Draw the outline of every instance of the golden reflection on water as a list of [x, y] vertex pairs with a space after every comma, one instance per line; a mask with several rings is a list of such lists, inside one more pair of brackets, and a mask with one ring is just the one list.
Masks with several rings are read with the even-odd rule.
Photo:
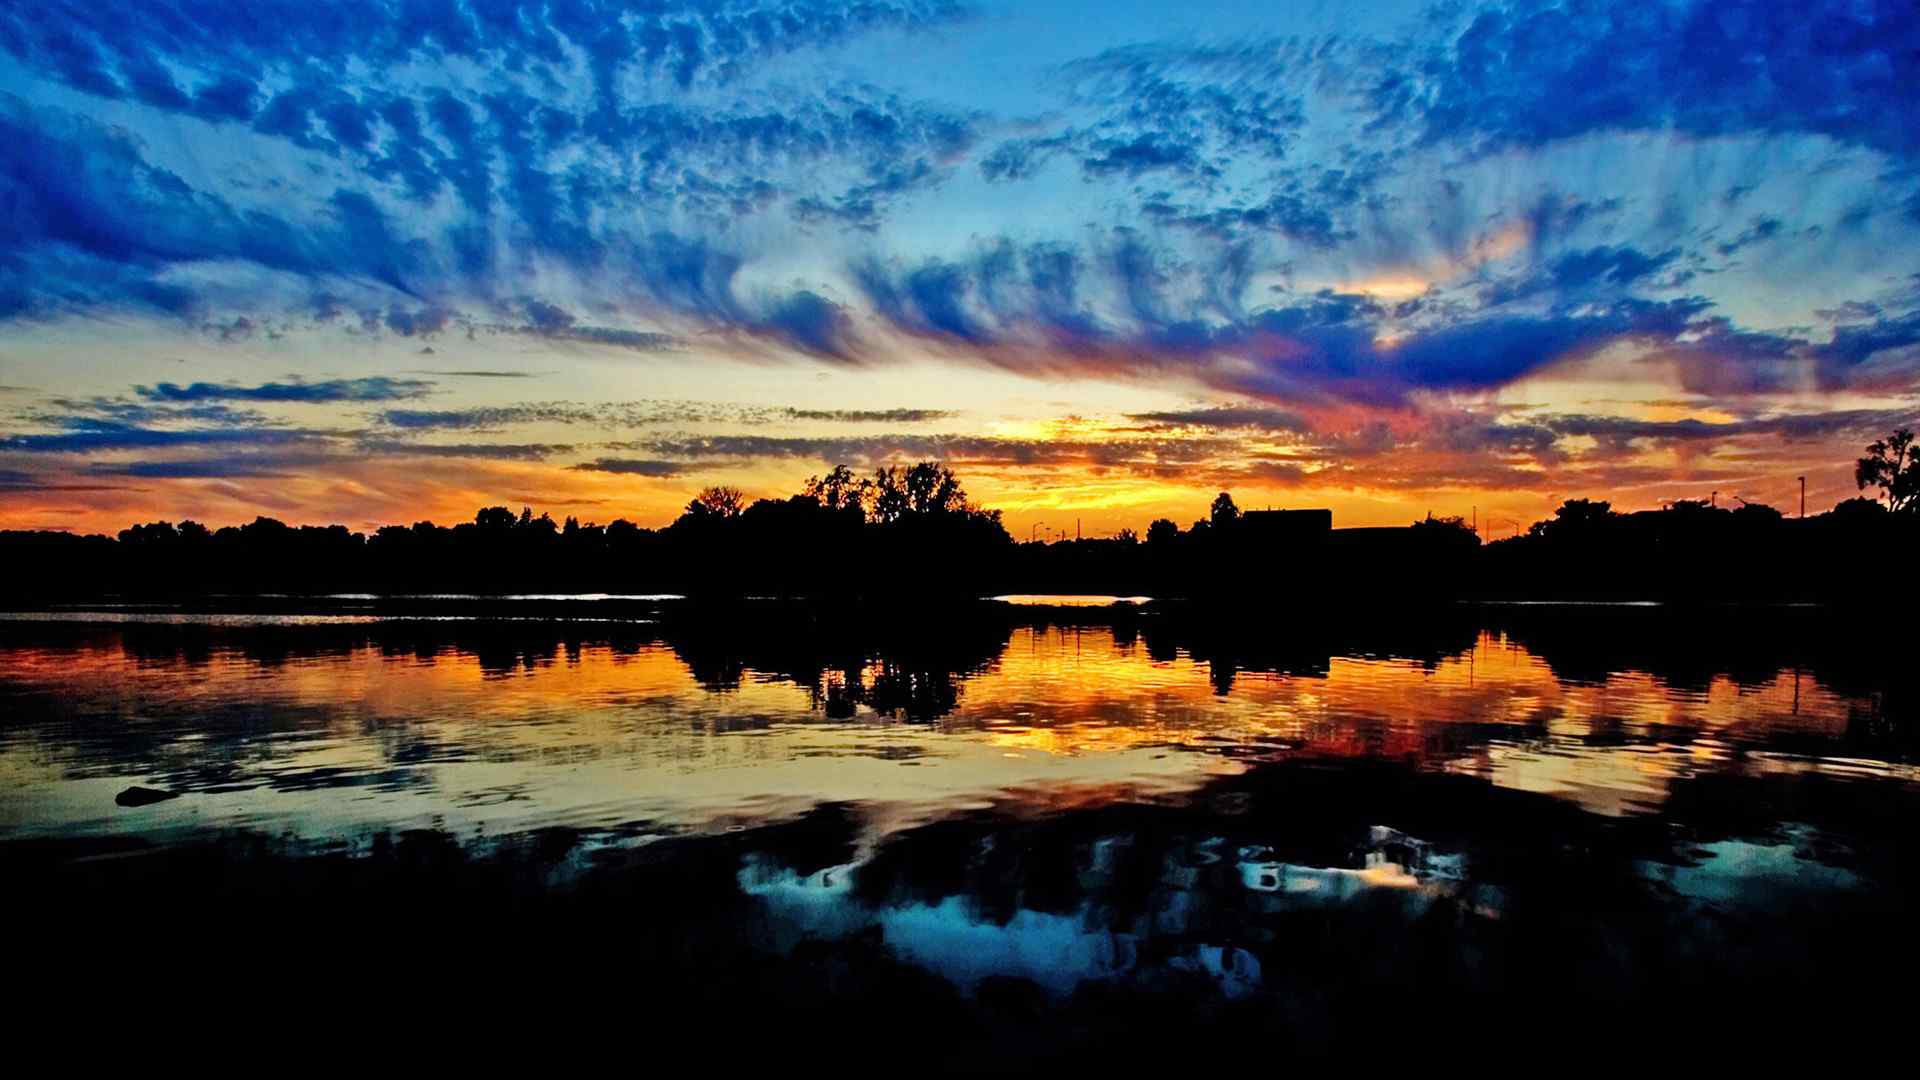
[[[1780, 733], [1830, 740], [1844, 732], [1853, 702], [1789, 670], [1755, 686], [1717, 677], [1700, 689], [1677, 688], [1635, 671], [1575, 684], [1508, 639], [1484, 632], [1470, 648], [1434, 661], [1325, 657], [1323, 673], [1235, 672], [1229, 680], [1183, 651], [1156, 660], [1142, 642], [1103, 628], [1018, 628], [982, 670], [958, 676], [951, 712], [921, 723], [860, 708], [834, 719], [821, 706], [829, 688], [750, 669], [716, 690], [667, 645], [554, 644], [506, 659], [451, 647], [421, 655], [361, 645], [267, 662], [218, 644], [199, 657], [137, 654], [111, 633], [72, 646], [0, 648], [0, 705], [16, 717], [0, 734], [0, 832], [152, 830], [245, 824], [325, 836], [362, 828], [428, 825], [463, 832], [498, 832], [547, 825], [701, 828], [784, 815], [830, 800], [893, 806], [901, 819], [1004, 800], [1151, 797], [1189, 789], [1252, 758], [1282, 754], [1389, 757], [1568, 799], [1614, 815], [1656, 808], [1676, 778], [1773, 760], [1757, 747]], [[114, 792], [135, 782], [189, 793], [132, 814], [113, 806]], [[1792, 768], [1892, 768], [1816, 759], [1795, 759]], [[870, 683], [886, 674], [877, 662], [851, 676]]]

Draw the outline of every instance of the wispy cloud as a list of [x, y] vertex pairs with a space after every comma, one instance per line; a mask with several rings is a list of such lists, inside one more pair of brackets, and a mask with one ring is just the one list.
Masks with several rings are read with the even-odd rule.
[[[1707, 474], [1900, 422], [1920, 383], [1920, 11], [1896, 0], [1683, 0], [1655, 5], [1469, 0], [1363, 31], [1290, 7], [1193, 12], [1211, 35], [1158, 39], [1153, 25], [1086, 0], [1043, 6], [880, 0], [418, 5], [397, 0], [271, 6], [271, 17], [184, 0], [48, 3], [0, 8], [0, 206], [0, 320], [27, 348], [6, 357], [7, 434], [15, 491], [111, 473], [282, 497], [255, 480], [349, 474], [351, 463], [383, 462], [586, 483], [590, 472], [673, 478], [714, 463], [876, 463], [928, 456], [998, 470], [1394, 491], [1473, 483], [1515, 488]], [[999, 438], [981, 433], [982, 388], [1007, 376], [1115, 383], [1140, 403], [1088, 438]], [[130, 367], [120, 398], [51, 360], [74, 327], [147, 365], [146, 342], [178, 337], [192, 367]], [[768, 386], [818, 374], [835, 395], [749, 396], [779, 404], [614, 399], [652, 392], [724, 399], [780, 364]], [[1574, 379], [1652, 387], [1675, 405], [1575, 403]], [[881, 398], [873, 390], [923, 362], [967, 391]], [[365, 405], [354, 430], [299, 421], [306, 405]], [[1023, 36], [1037, 18], [1080, 23], [1060, 40]], [[519, 384], [585, 400], [500, 400]], [[1522, 388], [1555, 408], [1494, 408]], [[355, 367], [305, 365], [344, 348]]]
[[23, 453], [53, 453], [86, 454], [125, 450], [293, 445], [328, 440], [334, 436], [332, 432], [284, 428], [237, 428], [157, 429], [104, 421], [57, 433], [12, 435], [0, 436], [0, 450]]
[[163, 402], [235, 401], [285, 403], [375, 402], [419, 398], [433, 391], [435, 384], [430, 381], [379, 376], [307, 382], [268, 383], [252, 386], [198, 382], [183, 386], [168, 382], [135, 387], [135, 392], [144, 399]]
[[520, 461], [537, 461], [572, 453], [576, 447], [565, 444], [528, 444], [474, 443], [444, 444], [362, 438], [355, 445], [359, 452], [367, 455], [398, 458], [417, 457], [480, 459]]
[[658, 478], [668, 478], [680, 476], [693, 467], [683, 462], [649, 459], [611, 458], [602, 457], [592, 461], [571, 466], [575, 471], [597, 472]]
[[519, 379], [539, 377], [537, 373], [520, 371], [488, 370], [435, 370], [421, 373], [444, 377], [473, 378], [498, 378]]

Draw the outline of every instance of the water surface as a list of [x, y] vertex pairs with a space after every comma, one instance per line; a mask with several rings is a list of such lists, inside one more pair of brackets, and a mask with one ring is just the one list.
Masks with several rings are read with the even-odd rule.
[[[1264, 1009], [1254, 1025], [1302, 1038], [1309, 1003], [1322, 1040], [1399, 994], [1441, 991], [1504, 1003], [1579, 984], [1586, 1004], [1814, 977], [1859, 941], [1806, 916], [1816, 910], [1856, 935], [1910, 908], [1916, 791], [1909, 690], [1820, 622], [1676, 624], [1673, 615], [1556, 616], [1466, 610], [1325, 624], [1162, 611], [1019, 613], [1000, 606], [863, 623], [778, 604], [716, 611], [669, 602], [612, 619], [388, 618], [362, 614], [59, 613], [57, 621], [8, 620], [0, 638], [0, 850], [43, 880], [54, 909], [151, 888], [194, 900], [189, 919], [240, 901], [248, 918], [342, 888], [410, 905], [445, 891], [460, 910], [528, 910], [569, 898], [628, 896], [616, 939], [629, 940], [634, 897], [698, 896], [701, 913], [650, 914], [646, 931], [741, 953], [744, 970], [785, 972], [778, 996], [811, 995], [812, 949], [829, 948], [846, 980], [927, 978], [1000, 1038], [1004, 994], [1035, 994], [1016, 1026], [1022, 1041], [1093, 1000], [1095, 1026], [1126, 1014], [1110, 996], [1170, 993]], [[1387, 959], [1416, 942], [1435, 952], [1427, 967]], [[132, 786], [171, 796], [137, 807], [115, 801]]]

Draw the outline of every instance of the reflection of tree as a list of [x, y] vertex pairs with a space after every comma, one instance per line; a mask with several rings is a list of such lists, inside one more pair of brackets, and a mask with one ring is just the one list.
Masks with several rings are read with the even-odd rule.
[[950, 670], [911, 670], [882, 657], [862, 667], [826, 671], [810, 689], [813, 704], [832, 719], [851, 719], [862, 705], [885, 717], [901, 716], [910, 720], [931, 720], [951, 712], [959, 704], [964, 673]]
[[939, 618], [867, 611], [838, 616], [802, 605], [750, 605], [737, 608], [689, 608], [665, 623], [664, 638], [704, 687], [722, 691], [736, 688], [748, 670], [807, 688], [814, 706], [835, 720], [851, 717], [863, 706], [883, 716], [925, 721], [947, 714], [958, 705], [966, 677], [990, 667], [1006, 646], [1012, 628], [1004, 613], [989, 606], [961, 605]]
[[921, 720], [936, 718], [954, 710], [961, 694], [959, 672], [945, 669], [916, 669], [883, 659], [878, 664], [867, 694], [867, 704], [881, 715], [890, 717], [898, 713], [908, 719]]
[[1429, 665], [1470, 650], [1478, 636], [1478, 622], [1465, 611], [1443, 611], [1425, 616], [1380, 620], [1357, 613], [1352, 617], [1301, 622], [1260, 612], [1232, 614], [1209, 608], [1169, 608], [1159, 617], [1139, 621], [1138, 630], [1153, 660], [1164, 663], [1183, 653], [1209, 666], [1216, 694], [1229, 695], [1239, 672], [1253, 672], [1322, 678], [1328, 674], [1331, 656], [1387, 656], [1410, 659]]

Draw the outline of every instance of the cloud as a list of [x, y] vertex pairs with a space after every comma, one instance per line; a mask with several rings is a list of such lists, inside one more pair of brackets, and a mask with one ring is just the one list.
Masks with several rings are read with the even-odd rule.
[[[0, 47], [17, 78], [0, 101], [0, 320], [163, 319], [250, 349], [325, 322], [330, 332], [437, 342], [462, 330], [696, 362], [707, 349], [865, 368], [920, 354], [1039, 376], [1140, 380], [1260, 400], [1285, 413], [1420, 409], [1428, 399], [1482, 394], [1599, 354], [1667, 364], [1680, 386], [1729, 398], [1782, 392], [1900, 394], [1920, 383], [1920, 296], [1887, 295], [1912, 260], [1920, 149], [1910, 84], [1920, 72], [1920, 17], [1904, 2], [1820, 0], [1807, 8], [1744, 0], [1630, 7], [1536, 1], [1448, 5], [1391, 35], [1146, 40], [1058, 63], [1034, 86], [943, 85], [938, 97], [854, 77], [910, 67], [936, 27], [988, 55], [1013, 49], [999, 24], [938, 0], [529, 5], [358, 3], [348, 12], [282, 3], [245, 19], [185, 0], [136, 5], [61, 3], [0, 12]], [[537, 403], [381, 413], [391, 430], [485, 431], [517, 424], [917, 423], [908, 410], [732, 411]], [[404, 401], [437, 389], [430, 380], [376, 378], [253, 386], [200, 382], [139, 388], [145, 403]], [[849, 63], [876, 33], [902, 56], [892, 65]], [[101, 412], [136, 428], [228, 420]], [[1829, 332], [1811, 311], [1852, 311]], [[523, 377], [476, 368], [446, 378]]]
[[217, 403], [189, 403], [179, 404], [132, 401], [122, 397], [79, 399], [57, 398], [48, 399], [47, 406], [23, 411], [17, 417], [33, 424], [63, 428], [89, 428], [103, 421], [142, 426], [189, 423], [236, 427], [273, 427], [275, 423], [258, 410]]
[[152, 401], [169, 402], [238, 401], [284, 403], [378, 402], [422, 397], [433, 391], [434, 385], [431, 381], [374, 376], [354, 379], [340, 379], [317, 382], [268, 383], [250, 387], [199, 382], [184, 386], [164, 381], [153, 386], [135, 386], [135, 392], [141, 397]]
[[[658, 79], [680, 87], [738, 79], [755, 63], [789, 52], [827, 47], [855, 36], [887, 30], [916, 30], [965, 19], [967, 7], [945, 0], [787, 0], [719, 6], [690, 0], [668, 0], [639, 7], [613, 0], [579, 0], [555, 5], [411, 4], [396, 0], [351, 0], [343, 12], [286, 3], [270, 4], [271, 18], [256, 12], [224, 14], [184, 0], [161, 0], [110, 8], [77, 0], [50, 0], [30, 17], [13, 11], [0, 16], [0, 39], [17, 59], [86, 92], [229, 121], [273, 114], [266, 122], [330, 144], [364, 145], [371, 141], [376, 112], [329, 84], [317, 82], [269, 96], [262, 87], [269, 61], [300, 57], [316, 72], [338, 72], [355, 60], [386, 70], [410, 63], [454, 61], [556, 78], [583, 59], [600, 108], [617, 107], [616, 88], [626, 78]], [[200, 75], [197, 88], [183, 87], [170, 68]]]
[[113, 421], [75, 422], [73, 430], [56, 433], [0, 435], [0, 451], [28, 453], [59, 453], [88, 454], [112, 451], [175, 448], [283, 446], [324, 441], [332, 438], [335, 433], [300, 429], [273, 428], [155, 429]]
[[1460, 141], [1481, 149], [1539, 145], [1598, 131], [1673, 130], [1706, 137], [1739, 132], [1800, 132], [1817, 134], [1905, 157], [1920, 148], [1906, 88], [1920, 71], [1920, 13], [1900, 0], [1822, 0], [1790, 6], [1755, 0], [1612, 6], [1528, 0], [1462, 9], [1457, 31], [1410, 51], [1403, 61], [1379, 72], [1368, 94], [1378, 122], [1414, 129], [1423, 141]]
[[658, 332], [579, 324], [573, 314], [556, 305], [537, 300], [527, 302], [527, 324], [520, 326], [502, 327], [505, 331], [555, 340], [611, 346], [645, 352], [665, 351], [676, 347], [678, 342], [672, 335]]
[[1679, 250], [1673, 249], [1651, 256], [1627, 246], [1598, 247], [1562, 255], [1549, 264], [1549, 273], [1561, 288], [1576, 289], [1602, 283], [1618, 286], [1629, 286], [1664, 269], [1679, 255]]
[[1320, 200], [1291, 189], [1268, 194], [1264, 200], [1219, 206], [1203, 206], [1156, 199], [1143, 204], [1140, 211], [1151, 221], [1226, 240], [1269, 232], [1316, 248], [1327, 249], [1354, 235], [1335, 220], [1334, 210]]
[[12, 492], [33, 493], [87, 493], [138, 490], [121, 486], [51, 481], [46, 478], [18, 470], [0, 469], [0, 493]]
[[[256, 478], [283, 479], [297, 474], [288, 469], [288, 462], [279, 458], [257, 461], [242, 459], [217, 459], [213, 460], [139, 462], [112, 464], [95, 464], [88, 469], [93, 474], [159, 479]], [[313, 464], [313, 459], [296, 459], [296, 464]]]
[[1715, 422], [1690, 418], [1677, 420], [1645, 420], [1612, 416], [1567, 415], [1542, 417], [1536, 422], [1557, 434], [1592, 437], [1602, 442], [1621, 445], [1638, 440], [1657, 442], [1711, 441], [1744, 436], [1773, 435], [1792, 440], [1820, 439], [1841, 436], [1871, 439], [1897, 427], [1913, 425], [1920, 417], [1920, 410], [1855, 409], [1813, 413], [1792, 413], [1735, 421]]
[[789, 408], [782, 410], [786, 416], [798, 420], [839, 423], [910, 423], [929, 422], [952, 418], [960, 415], [957, 411], [949, 410], [903, 408], [897, 409], [862, 410], [827, 410]]
[[845, 308], [809, 290], [798, 290], [775, 302], [756, 324], [759, 331], [806, 354], [827, 359], [848, 360], [855, 358], [860, 346], [851, 317]]
[[576, 447], [566, 444], [508, 444], [486, 443], [442, 444], [420, 443], [397, 440], [362, 438], [355, 443], [358, 451], [364, 455], [395, 458], [420, 457], [525, 461], [536, 461], [573, 452]]
[[563, 403], [438, 410], [391, 409], [377, 413], [377, 420], [386, 426], [415, 431], [443, 429], [452, 430], [499, 430], [513, 425], [535, 423], [601, 423], [605, 415], [595, 409]]
[[668, 478], [680, 476], [692, 467], [685, 463], [665, 460], [608, 458], [602, 457], [593, 461], [570, 466], [574, 471], [586, 471], [659, 478]]
[[416, 310], [406, 310], [396, 307], [390, 309], [385, 319], [385, 326], [396, 334], [407, 337], [430, 337], [444, 330], [454, 321], [455, 313], [443, 307], [429, 307]]
[[[23, 211], [5, 226], [14, 257], [0, 268], [0, 318], [49, 317], [127, 308], [198, 320], [223, 308], [274, 304], [288, 276], [307, 280], [317, 293], [363, 293], [366, 326], [404, 337], [432, 337], [474, 310], [496, 306], [539, 266], [558, 269], [574, 288], [602, 282], [617, 267], [619, 292], [632, 306], [718, 323], [820, 356], [847, 356], [850, 326], [838, 307], [813, 288], [774, 292], [749, 303], [732, 292], [742, 255], [662, 224], [697, 229], [774, 209], [810, 221], [821, 206], [838, 206], [848, 223], [869, 229], [884, 206], [939, 184], [974, 140], [971, 118], [867, 86], [837, 86], [771, 97], [630, 100], [617, 89], [631, 54], [595, 52], [643, 18], [628, 11], [591, 30], [590, 67], [605, 62], [600, 99], [583, 103], [562, 92], [569, 53], [541, 53], [548, 78], [533, 77], [512, 33], [496, 37], [480, 52], [502, 78], [486, 95], [428, 80], [411, 98], [374, 86], [346, 88], [299, 36], [256, 40], [244, 60], [224, 56], [207, 10], [177, 10], [152, 42], [136, 41], [126, 26], [100, 32], [115, 52], [166, 52], [169, 65], [231, 62], [296, 83], [262, 99], [253, 132], [337, 163], [320, 167], [336, 186], [316, 187], [301, 166], [267, 184], [278, 197], [203, 177], [195, 184], [150, 159], [150, 148], [127, 130], [57, 105], [0, 97], [0, 134], [21, 151], [0, 168], [0, 194]], [[958, 13], [950, 4], [785, 4], [749, 33], [731, 19], [690, 7], [674, 25], [748, 35], [728, 48], [780, 52], [870, 29], [931, 25]], [[401, 48], [372, 10], [368, 34], [326, 38], [341, 60], [381, 71], [442, 51], [432, 37]], [[532, 322], [500, 328], [644, 351], [670, 347], [672, 336], [640, 327]], [[34, 63], [38, 23], [0, 35], [0, 44]], [[591, 27], [570, 22], [539, 37], [543, 50]], [[449, 195], [467, 211], [451, 220], [420, 210]], [[214, 262], [231, 268], [211, 286], [190, 271]], [[76, 7], [59, 18], [98, 23]], [[96, 80], [83, 80], [97, 93], [122, 96]], [[192, 97], [170, 103], [191, 112]]]
[[540, 424], [583, 425], [610, 428], [624, 428], [666, 424], [764, 424], [787, 415], [787, 409], [679, 400], [643, 400], [592, 404], [559, 401], [441, 410], [391, 409], [376, 413], [376, 420], [389, 427], [414, 431], [445, 430], [493, 431], [521, 425]]
[[1281, 48], [1249, 64], [1228, 81], [1218, 78], [1223, 51], [1209, 47], [1181, 48], [1147, 44], [1110, 50], [1065, 66], [1057, 80], [1064, 92], [1067, 124], [1047, 135], [1024, 135], [1003, 141], [982, 159], [981, 172], [990, 181], [1032, 179], [1049, 160], [1071, 155], [1086, 179], [1164, 177], [1175, 182], [1211, 185], [1240, 157], [1273, 163], [1284, 158], [1306, 124], [1304, 100], [1285, 78], [1289, 50]]
[[659, 439], [622, 445], [624, 449], [647, 450], [664, 459], [701, 461], [719, 459], [805, 459], [870, 466], [899, 461], [932, 459], [964, 464], [1041, 467], [1071, 465], [1121, 466], [1131, 464], [1162, 465], [1190, 464], [1234, 450], [1235, 444], [1225, 440], [1189, 439], [1020, 439], [970, 435], [918, 435], [893, 433], [858, 437], [793, 437], [738, 435]]
[[517, 379], [538, 377], [537, 373], [531, 372], [496, 370], [436, 370], [422, 373], [443, 377], [472, 378], [506, 378]]
[[1304, 433], [1312, 430], [1311, 422], [1301, 414], [1286, 410], [1251, 406], [1214, 406], [1185, 410], [1168, 410], [1129, 414], [1127, 418], [1133, 421], [1173, 428], [1187, 427], [1228, 430], [1255, 430], [1271, 432]]
[[[1418, 391], [1480, 391], [1496, 388], [1560, 361], [1621, 341], [1659, 342], [1675, 355], [1712, 355], [1719, 364], [1761, 360], [1792, 350], [1796, 343], [1770, 335], [1731, 336], [1706, 315], [1712, 305], [1697, 296], [1661, 301], [1626, 298], [1558, 304], [1543, 310], [1490, 309], [1408, 321], [1372, 296], [1323, 290], [1252, 310], [1239, 309], [1205, 286], [1213, 274], [1233, 273], [1232, 267], [1174, 263], [1166, 254], [1125, 238], [1090, 261], [1074, 254], [992, 247], [964, 262], [932, 261], [914, 267], [871, 263], [858, 268], [859, 280], [877, 314], [898, 331], [1015, 368], [1120, 376], [1174, 372], [1226, 391], [1297, 403], [1355, 402], [1375, 406], [1402, 406]], [[1569, 274], [1631, 273], [1639, 263], [1615, 252]]]

